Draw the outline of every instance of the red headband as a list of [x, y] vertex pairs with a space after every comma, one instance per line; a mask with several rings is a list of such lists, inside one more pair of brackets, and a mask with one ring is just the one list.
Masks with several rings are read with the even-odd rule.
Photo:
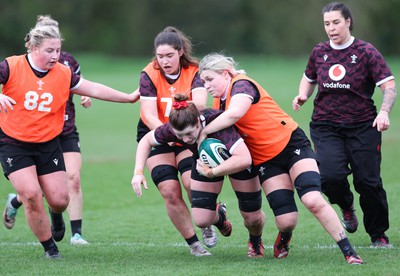
[[177, 102], [174, 102], [173, 104], [173, 108], [177, 110], [184, 108], [187, 108], [188, 107], [188, 103], [185, 101], [181, 101]]

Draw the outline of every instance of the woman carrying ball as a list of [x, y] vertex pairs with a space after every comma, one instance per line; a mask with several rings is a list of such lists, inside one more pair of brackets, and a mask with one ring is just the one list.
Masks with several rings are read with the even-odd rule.
[[[190, 189], [193, 218], [197, 226], [203, 228], [214, 224], [224, 236], [230, 236], [233, 226], [227, 218], [225, 206], [217, 203], [217, 198], [221, 191], [225, 174], [229, 176], [232, 186], [237, 196], [241, 213], [244, 219], [244, 223], [249, 232], [250, 238], [261, 236], [265, 220], [265, 216], [261, 209], [261, 189], [259, 183], [253, 180], [254, 176], [248, 169], [252, 163], [249, 151], [236, 129], [232, 126], [214, 133], [209, 137], [219, 139], [225, 146], [232, 156], [216, 167], [211, 169], [206, 165], [198, 160], [197, 140], [202, 129], [209, 123], [220, 115], [221, 111], [210, 109], [206, 109], [200, 112], [192, 102], [187, 102], [188, 97], [181, 94], [176, 94], [168, 122], [147, 133], [140, 141], [137, 148], [134, 175], [132, 179], [132, 186], [138, 198], [142, 196], [142, 184], [147, 190], [147, 184], [143, 174], [144, 167], [152, 147], [166, 144], [179, 143], [185, 145], [193, 152]], [[249, 251], [248, 257], [258, 257], [263, 256]]]
[[349, 264], [362, 264], [363, 262], [352, 247], [336, 213], [321, 194], [321, 182], [317, 164], [309, 140], [293, 119], [280, 108], [266, 91], [255, 81], [245, 75], [245, 71], [236, 69], [236, 64], [233, 58], [216, 53], [205, 56], [201, 61], [199, 67], [199, 73], [205, 87], [214, 98], [214, 107], [225, 111], [217, 118], [202, 130], [200, 141], [213, 133], [233, 125], [237, 126], [251, 153], [254, 165], [258, 171], [259, 178], [270, 205], [274, 213], [279, 231], [274, 247], [274, 258], [283, 258], [288, 255], [291, 234], [297, 222], [297, 209], [294, 199], [293, 190], [296, 189], [302, 202], [337, 243]]

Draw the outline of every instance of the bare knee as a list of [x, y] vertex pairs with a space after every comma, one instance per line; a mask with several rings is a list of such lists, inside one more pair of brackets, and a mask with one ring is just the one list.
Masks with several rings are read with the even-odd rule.
[[183, 203], [182, 193], [179, 185], [179, 188], [174, 185], [170, 185], [175, 187], [164, 187], [160, 189], [160, 186], [159, 189], [161, 194], [164, 200], [166, 205], [178, 206], [179, 205]]
[[315, 191], [311, 192], [310, 192], [304, 195], [301, 199], [302, 202], [305, 206], [312, 214], [316, 214], [320, 211], [323, 210], [326, 205], [328, 205], [328, 204], [319, 192]]
[[80, 175], [79, 171], [74, 171], [76, 172], [67, 172], [67, 181], [68, 185], [69, 193], [76, 194], [80, 193], [81, 190]]
[[43, 205], [43, 196], [41, 190], [31, 190], [30, 191], [29, 189], [18, 195], [23, 204], [25, 208], [25, 210], [30, 211], [38, 211]]
[[281, 231], [284, 232], [286, 232], [294, 230], [297, 224], [298, 218], [298, 213], [296, 212], [290, 212], [292, 213], [281, 214], [283, 215], [276, 216], [275, 220], [277, 228]]
[[263, 226], [265, 222], [265, 215], [263, 211], [259, 210], [254, 212], [249, 213], [241, 212], [243, 218], [246, 226], [248, 227], [252, 227]]
[[61, 213], [67, 209], [70, 199], [68, 193], [62, 193], [64, 194], [59, 194], [46, 198], [46, 199], [51, 210], [55, 213]]
[[200, 208], [193, 208], [192, 211], [193, 220], [196, 226], [200, 228], [203, 228], [208, 227], [214, 223], [214, 218], [216, 221], [217, 217], [216, 211], [209, 210]]

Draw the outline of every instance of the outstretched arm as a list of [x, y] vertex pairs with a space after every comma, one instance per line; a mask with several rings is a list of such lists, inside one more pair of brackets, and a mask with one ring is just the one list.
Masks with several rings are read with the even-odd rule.
[[102, 84], [94, 82], [85, 79], [81, 79], [82, 83], [75, 89], [71, 90], [72, 93], [78, 94], [82, 96], [86, 96], [106, 101], [114, 102], [129, 103], [133, 103], [137, 101], [138, 97], [138, 92], [134, 92], [130, 94], [124, 93]]

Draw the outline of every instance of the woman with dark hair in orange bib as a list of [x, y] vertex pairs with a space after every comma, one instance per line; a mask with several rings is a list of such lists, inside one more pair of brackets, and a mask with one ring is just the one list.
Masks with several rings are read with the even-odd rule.
[[[198, 74], [198, 61], [191, 56], [192, 48], [190, 40], [180, 31], [173, 27], [167, 27], [155, 37], [154, 43], [155, 57], [143, 70], [140, 77], [140, 93], [141, 115], [137, 130], [137, 141], [139, 142], [145, 134], [168, 121], [173, 102], [173, 98], [176, 93], [187, 93], [189, 99], [201, 110], [205, 108], [207, 100], [207, 92]], [[208, 251], [200, 244], [193, 225], [189, 209], [182, 196], [181, 182], [190, 199], [190, 174], [192, 153], [184, 146], [176, 144], [172, 145], [165, 144], [154, 147], [145, 165], [151, 174], [152, 179], [163, 198], [168, 215], [175, 227], [184, 238], [191, 249], [191, 254], [198, 256], [209, 255]], [[202, 229], [204, 242], [209, 248], [217, 245], [217, 236], [213, 228]]]

